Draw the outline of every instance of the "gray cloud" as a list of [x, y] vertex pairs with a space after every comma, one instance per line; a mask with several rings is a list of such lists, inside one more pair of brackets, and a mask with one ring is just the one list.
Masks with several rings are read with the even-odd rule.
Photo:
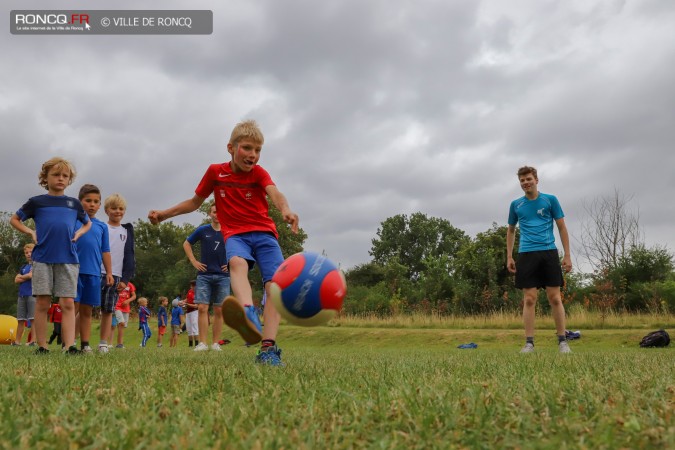
[[[674, 246], [669, 220], [675, 217], [675, 207], [670, 200], [675, 179], [671, 174], [675, 161], [669, 148], [675, 140], [672, 83], [675, 46], [671, 37], [675, 7], [665, 0], [635, 3], [617, 1], [409, 2], [396, 1], [320, 3], [296, 0], [284, 2], [195, 2], [189, 7], [214, 11], [214, 33], [209, 36], [143, 36], [47, 37], [2, 35], [0, 114], [4, 190], [0, 210], [15, 211], [29, 196], [41, 193], [36, 177], [41, 162], [58, 153], [73, 160], [80, 173], [75, 183], [94, 182], [107, 194], [120, 191], [129, 201], [128, 220], [144, 218], [150, 208], [164, 208], [191, 196], [208, 164], [227, 160], [225, 147], [232, 125], [244, 118], [256, 118], [267, 137], [261, 160], [301, 218], [301, 225], [309, 235], [307, 249], [324, 250], [345, 268], [368, 261], [370, 245], [381, 222], [394, 214], [420, 212], [446, 218], [472, 236], [506, 220], [509, 201], [521, 194], [514, 171], [525, 163], [540, 168], [541, 190], [559, 196], [573, 234], [579, 232], [583, 200], [612, 193], [615, 187], [634, 198], [648, 242]], [[90, 3], [55, 1], [49, 7], [64, 9], [87, 9]], [[118, 2], [119, 9], [158, 8], [154, 3]], [[163, 2], [163, 9], [185, 9], [184, 2]], [[25, 2], [10, 1], [6, 10], [26, 8]], [[174, 220], [197, 222], [200, 216], [192, 215]]]

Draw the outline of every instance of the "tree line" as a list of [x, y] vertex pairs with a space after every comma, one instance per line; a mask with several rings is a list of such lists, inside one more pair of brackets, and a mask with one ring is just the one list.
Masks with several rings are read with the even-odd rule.
[[[344, 305], [345, 313], [386, 315], [417, 312], [422, 313], [470, 315], [521, 311], [521, 292], [514, 287], [514, 279], [506, 269], [506, 225], [492, 224], [490, 228], [471, 237], [445, 219], [418, 212], [410, 215], [399, 214], [382, 221], [371, 243], [371, 261], [346, 270], [348, 293]], [[675, 311], [675, 276], [672, 253], [666, 248], [659, 246], [647, 247], [640, 230], [638, 217], [630, 208], [630, 199], [615, 191], [613, 196], [601, 197], [584, 205], [586, 214], [580, 241], [581, 256], [593, 270], [589, 273], [574, 272], [567, 274], [563, 293], [564, 303], [600, 311], [663, 312]], [[156, 226], [143, 219], [135, 222], [137, 272], [133, 280], [140, 294], [149, 298], [153, 307], [159, 296], [183, 295], [196, 273], [183, 253], [182, 244], [197, 226], [189, 224], [177, 225], [169, 221]], [[16, 306], [16, 286], [13, 278], [24, 261], [22, 248], [29, 238], [15, 231], [9, 224], [10, 213], [0, 213], [0, 313], [14, 314]], [[307, 234], [301, 228], [298, 234], [292, 234], [276, 209], [270, 204], [270, 214], [277, 225], [280, 245], [285, 257], [303, 250]], [[254, 270], [250, 275], [256, 298], [262, 298], [261, 274]], [[201, 209], [207, 224], [210, 202], [205, 202]], [[542, 296], [539, 306], [545, 310], [549, 307]], [[520, 236], [516, 233], [516, 250]]]

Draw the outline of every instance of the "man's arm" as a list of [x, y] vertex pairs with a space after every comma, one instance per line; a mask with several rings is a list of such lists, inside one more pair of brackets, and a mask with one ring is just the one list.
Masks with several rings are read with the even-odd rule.
[[206, 272], [206, 265], [196, 260], [193, 252], [192, 247], [189, 241], [185, 240], [183, 243], [183, 248], [186, 255], [192, 265], [197, 271], [202, 272]]
[[275, 206], [280, 211], [285, 222], [291, 225], [291, 230], [294, 234], [298, 232], [299, 219], [298, 215], [291, 210], [286, 198], [275, 185], [268, 185], [265, 189], [267, 194], [270, 198]]
[[555, 221], [558, 228], [559, 233], [563, 247], [564, 253], [562, 263], [562, 267], [565, 272], [570, 272], [572, 269], [572, 265], [570, 251], [569, 241], [569, 237], [564, 218], [560, 218]]
[[185, 200], [167, 209], [159, 211], [157, 210], [151, 210], [148, 214], [149, 221], [153, 224], [158, 224], [161, 222], [176, 216], [193, 212], [199, 208], [205, 200], [205, 198], [196, 195], [189, 199]]
[[516, 266], [515, 261], [513, 257], [513, 251], [515, 243], [515, 225], [508, 225], [507, 230], [506, 242], [507, 246], [507, 269], [512, 273], [516, 273]]

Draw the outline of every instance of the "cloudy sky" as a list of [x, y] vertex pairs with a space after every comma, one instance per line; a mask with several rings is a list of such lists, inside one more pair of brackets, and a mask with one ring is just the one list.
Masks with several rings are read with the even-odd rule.
[[[0, 126], [2, 165], [0, 211], [15, 211], [28, 197], [45, 192], [36, 184], [40, 163], [58, 154], [73, 161], [79, 174], [68, 194], [75, 196], [81, 183], [97, 183], [106, 195], [117, 191], [128, 199], [127, 219], [134, 221], [191, 196], [208, 164], [228, 160], [225, 147], [234, 123], [251, 117], [260, 123], [266, 138], [261, 161], [300, 217], [302, 228], [309, 234], [306, 250], [323, 251], [346, 269], [370, 260], [371, 243], [381, 222], [394, 215], [421, 212], [446, 219], [472, 236], [491, 227], [492, 222], [505, 225], [510, 200], [522, 195], [514, 172], [525, 163], [539, 168], [540, 190], [559, 196], [574, 243], [584, 220], [583, 202], [618, 191], [632, 198], [647, 242], [675, 248], [674, 220], [675, 156], [675, 5], [671, 0], [529, 1], [390, 0], [321, 2], [307, 0], [149, 1], [96, 2], [97, 9], [209, 9], [215, 17], [212, 36], [39, 36], [11, 35], [8, 26], [11, 9], [88, 9], [91, 1], [7, 1], [3, 2], [4, 31], [0, 36]], [[199, 214], [173, 219], [198, 224]]]

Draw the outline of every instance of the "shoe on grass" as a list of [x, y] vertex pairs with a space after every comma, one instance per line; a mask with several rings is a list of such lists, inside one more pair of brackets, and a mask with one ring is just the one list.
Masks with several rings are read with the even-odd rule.
[[88, 345], [84, 347], [83, 346], [82, 351], [81, 349], [82, 353], [92, 353], [93, 351], [93, 349]]
[[117, 349], [123, 349], [125, 348], [123, 344], [118, 344], [114, 347]]
[[567, 341], [563, 341], [559, 343], [559, 353], [572, 353], [571, 349]]
[[106, 354], [109, 353], [109, 346], [106, 344], [102, 344], [98, 346], [98, 352], [102, 354]]
[[200, 342], [199, 344], [194, 347], [193, 351], [196, 352], [208, 351], [209, 347], [204, 343]]
[[240, 304], [234, 296], [227, 296], [222, 305], [222, 313], [224, 321], [228, 326], [238, 332], [247, 344], [256, 344], [262, 340], [261, 326], [259, 318], [252, 305], [245, 307]]
[[68, 349], [64, 351], [65, 354], [70, 355], [78, 355], [82, 354], [82, 350], [81, 352], [75, 345], [71, 345]]
[[214, 351], [222, 351], [220, 344], [216, 343], [213, 343], [210, 348]]
[[51, 352], [46, 348], [42, 347], [38, 347], [36, 351], [35, 352], [36, 355], [43, 355], [48, 354]]
[[265, 349], [261, 348], [256, 356], [256, 363], [273, 366], [284, 367], [285, 365], [281, 360], [281, 349], [276, 346], [268, 347]]
[[535, 349], [533, 344], [528, 342], [528, 343], [524, 344], [526, 345], [521, 349], [520, 353], [534, 353]]

